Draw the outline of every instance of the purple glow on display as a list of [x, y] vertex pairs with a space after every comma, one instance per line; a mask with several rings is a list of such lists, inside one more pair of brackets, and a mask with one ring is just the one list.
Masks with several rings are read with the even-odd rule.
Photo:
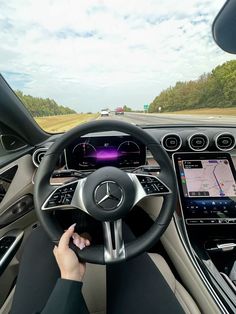
[[118, 150], [112, 149], [108, 150], [103, 149], [99, 151], [97, 151], [96, 156], [97, 159], [100, 160], [116, 160], [118, 158], [119, 154], [117, 151]]

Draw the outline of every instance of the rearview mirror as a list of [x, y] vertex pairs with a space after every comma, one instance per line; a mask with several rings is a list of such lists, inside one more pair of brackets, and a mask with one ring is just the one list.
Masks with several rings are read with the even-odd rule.
[[224, 5], [216, 17], [213, 23], [212, 28], [213, 37], [218, 46], [227, 52], [231, 53], [236, 54], [236, 1], [234, 0], [228, 0]]

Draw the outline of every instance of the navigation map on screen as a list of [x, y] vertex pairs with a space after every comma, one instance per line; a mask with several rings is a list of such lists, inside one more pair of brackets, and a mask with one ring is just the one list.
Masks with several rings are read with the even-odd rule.
[[225, 159], [215, 159], [212, 160], [184, 160], [178, 161], [183, 189], [184, 195], [186, 197], [231, 197], [236, 196], [236, 183], [230, 167], [229, 161]]

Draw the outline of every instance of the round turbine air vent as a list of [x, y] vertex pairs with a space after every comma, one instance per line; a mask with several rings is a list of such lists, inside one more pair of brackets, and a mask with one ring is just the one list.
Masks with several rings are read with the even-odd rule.
[[215, 144], [217, 148], [218, 149], [222, 151], [227, 151], [232, 150], [235, 146], [235, 137], [230, 133], [225, 132], [218, 134], [215, 138]]
[[171, 152], [177, 151], [182, 145], [182, 140], [180, 136], [178, 134], [174, 133], [169, 133], [171, 134], [167, 134], [162, 137], [161, 142], [162, 145], [166, 151]]
[[209, 140], [208, 136], [202, 133], [198, 133], [191, 135], [188, 139], [188, 143], [190, 148], [194, 151], [203, 151], [207, 148], [209, 144]]
[[35, 150], [32, 157], [32, 160], [35, 166], [38, 167], [42, 160], [42, 159], [44, 156], [47, 150], [46, 148], [39, 148]]

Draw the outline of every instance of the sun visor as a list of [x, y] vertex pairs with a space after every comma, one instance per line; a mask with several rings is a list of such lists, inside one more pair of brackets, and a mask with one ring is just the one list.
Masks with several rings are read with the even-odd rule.
[[213, 23], [212, 29], [213, 35], [213, 37], [218, 46], [227, 52], [234, 54], [236, 54], [236, 0], [228, 0], [224, 5], [223, 7], [216, 17]]

